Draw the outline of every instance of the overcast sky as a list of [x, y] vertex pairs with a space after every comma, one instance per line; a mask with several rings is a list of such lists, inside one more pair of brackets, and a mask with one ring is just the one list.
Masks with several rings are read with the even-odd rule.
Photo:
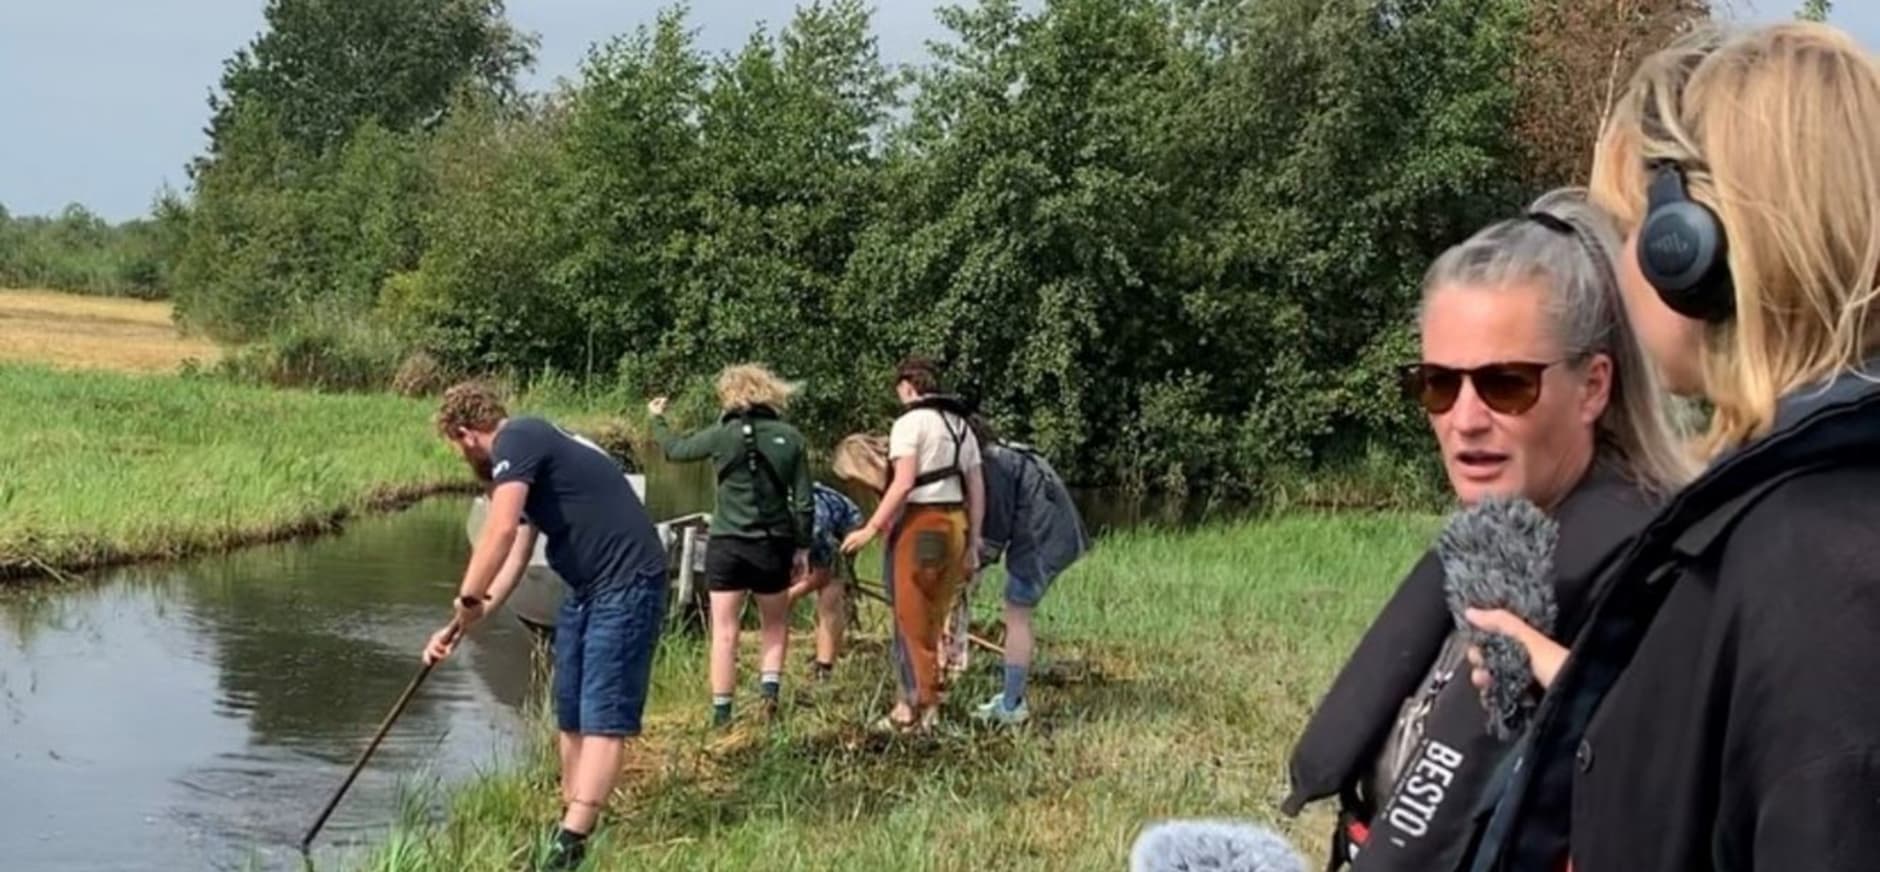
[[[52, 213], [75, 201], [114, 221], [145, 214], [160, 187], [184, 188], [183, 164], [203, 148], [207, 96], [219, 77], [221, 61], [253, 37], [262, 25], [262, 0], [0, 0], [0, 204], [16, 215]], [[528, 84], [543, 89], [560, 76], [572, 76], [589, 45], [652, 19], [663, 0], [508, 0], [508, 14], [521, 28], [540, 35], [539, 59]], [[735, 49], [761, 19], [774, 29], [788, 20], [796, 0], [692, 0], [691, 18], [703, 47], [711, 51]], [[924, 60], [926, 40], [945, 37], [928, 0], [878, 0], [875, 21], [883, 58], [892, 63]], [[1880, 1], [1839, 0], [1832, 19], [1871, 47], [1880, 48]], [[1800, 0], [1756, 0], [1752, 18], [1772, 19], [1790, 16]]]

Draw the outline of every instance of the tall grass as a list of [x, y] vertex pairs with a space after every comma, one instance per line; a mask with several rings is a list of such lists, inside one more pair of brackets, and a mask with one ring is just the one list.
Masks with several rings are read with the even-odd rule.
[[250, 388], [211, 379], [61, 371], [26, 365], [0, 365], [0, 395], [7, 405], [0, 417], [0, 578], [52, 567], [67, 569], [232, 546], [330, 526], [349, 513], [465, 482], [467, 471], [430, 429], [431, 404], [385, 396], [340, 396]]
[[[1353, 641], [1436, 529], [1433, 516], [1372, 514], [1298, 516], [1182, 534], [1145, 531], [1115, 535], [1058, 583], [1039, 612], [1042, 647], [1032, 694], [1034, 723], [1012, 732], [973, 725], [964, 713], [998, 690], [998, 658], [981, 652], [948, 703], [948, 719], [931, 738], [889, 738], [868, 733], [864, 725], [884, 712], [891, 699], [881, 608], [864, 603], [861, 635], [828, 687], [806, 683], [807, 638], [793, 637], [783, 724], [768, 728], [748, 714], [726, 735], [707, 732], [704, 650], [694, 637], [668, 635], [660, 652], [646, 735], [632, 749], [625, 777], [594, 840], [588, 869], [1119, 869], [1142, 825], [1160, 817], [1222, 814], [1280, 825], [1308, 855], [1321, 855], [1329, 818], [1322, 807], [1295, 821], [1275, 821], [1288, 746]], [[530, 766], [475, 782], [456, 796], [446, 823], [408, 822], [364, 865], [373, 872], [516, 868], [549, 832], [560, 805], [551, 762], [540, 755]], [[740, 673], [740, 711], [752, 710], [753, 659], [749, 638]], [[977, 591], [977, 614], [997, 614], [997, 576]]]

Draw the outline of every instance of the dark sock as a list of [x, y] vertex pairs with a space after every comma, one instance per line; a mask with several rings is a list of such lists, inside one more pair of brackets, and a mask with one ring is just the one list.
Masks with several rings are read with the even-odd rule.
[[1028, 667], [1008, 664], [1004, 667], [1004, 707], [1009, 711], [1014, 710], [1023, 702], [1029, 670]]

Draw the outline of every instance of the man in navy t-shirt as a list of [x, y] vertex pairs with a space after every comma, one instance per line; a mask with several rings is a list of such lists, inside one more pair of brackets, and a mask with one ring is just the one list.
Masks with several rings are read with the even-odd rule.
[[598, 446], [541, 418], [510, 417], [495, 393], [482, 385], [466, 382], [447, 390], [436, 421], [439, 430], [490, 489], [488, 515], [463, 577], [453, 623], [437, 632], [425, 647], [424, 660], [432, 664], [451, 654], [462, 631], [502, 604], [526, 568], [538, 533], [547, 536], [547, 562], [570, 586], [554, 628], [554, 688], [559, 731], [564, 812], [549, 868], [576, 867], [618, 773], [625, 738], [638, 735], [666, 601], [665, 555], [654, 526], [620, 466]]

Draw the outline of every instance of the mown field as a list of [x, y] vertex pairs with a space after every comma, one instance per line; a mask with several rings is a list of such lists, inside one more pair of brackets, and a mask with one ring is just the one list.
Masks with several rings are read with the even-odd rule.
[[221, 358], [219, 347], [204, 339], [184, 336], [172, 323], [170, 303], [106, 297], [84, 296], [45, 291], [0, 289], [0, 362], [42, 363], [62, 368], [103, 369], [136, 372], [174, 372], [191, 360], [205, 366]]
[[[1430, 515], [1297, 515], [1181, 533], [1145, 531], [1116, 534], [1062, 580], [1041, 609], [1042, 655], [1033, 692], [1034, 721], [1014, 731], [980, 727], [965, 713], [997, 690], [998, 660], [982, 652], [949, 703], [948, 722], [931, 738], [887, 738], [865, 729], [890, 703], [883, 609], [863, 603], [863, 637], [830, 686], [807, 685], [807, 637], [793, 639], [784, 723], [769, 728], [754, 716], [753, 649], [742, 662], [739, 724], [727, 734], [708, 733], [704, 650], [695, 638], [670, 636], [661, 653], [647, 734], [636, 748], [585, 869], [603, 870], [803, 869], [1040, 870], [1126, 869], [1129, 846], [1144, 824], [1164, 817], [1227, 816], [1280, 827], [1310, 859], [1321, 860], [1330, 817], [1322, 803], [1294, 822], [1278, 817], [1287, 749], [1350, 646], [1436, 529]], [[364, 864], [369, 871], [522, 869], [560, 812], [545, 720], [531, 764], [475, 782], [449, 798], [447, 820], [432, 824], [415, 815]], [[997, 576], [978, 592], [980, 618], [997, 615]]]

